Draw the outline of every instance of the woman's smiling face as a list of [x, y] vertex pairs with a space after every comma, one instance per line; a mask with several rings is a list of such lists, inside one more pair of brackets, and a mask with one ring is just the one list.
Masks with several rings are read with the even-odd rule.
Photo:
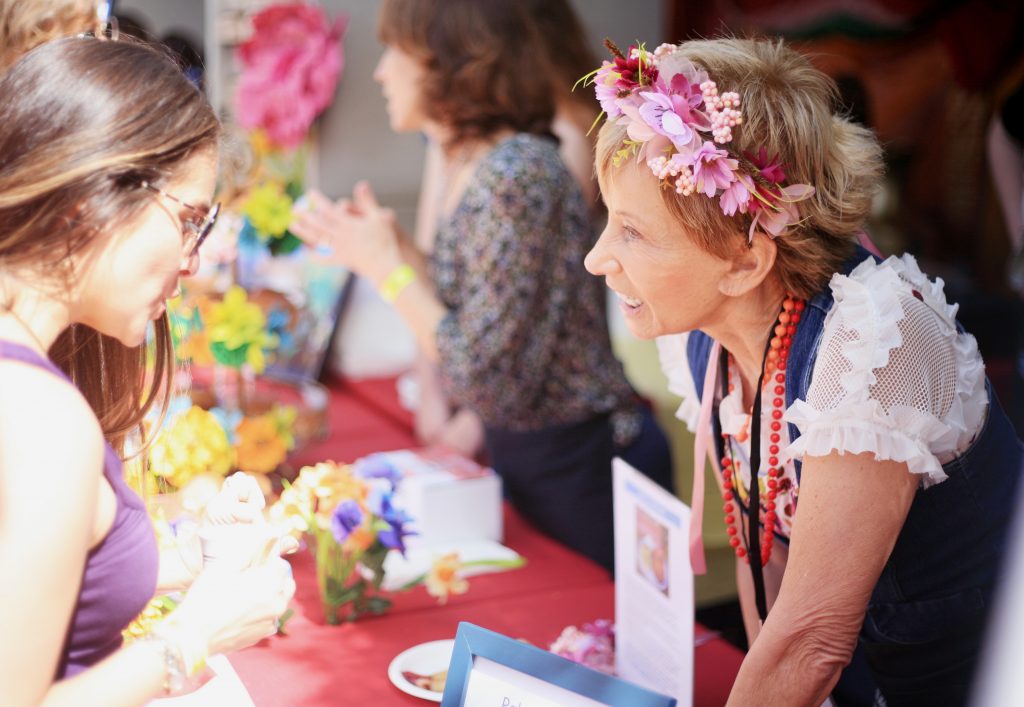
[[608, 287], [618, 295], [627, 324], [634, 335], [645, 339], [702, 328], [711, 321], [724, 296], [718, 288], [731, 263], [706, 252], [683, 230], [664, 204], [656, 178], [644, 164], [628, 161], [618, 167], [612, 167], [601, 181], [601, 190], [608, 209], [608, 224], [585, 260], [585, 266], [591, 274], [604, 277]]

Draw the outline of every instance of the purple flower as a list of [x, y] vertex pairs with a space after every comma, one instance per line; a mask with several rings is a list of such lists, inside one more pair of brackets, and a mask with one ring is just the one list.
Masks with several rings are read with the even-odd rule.
[[356, 462], [355, 466], [355, 470], [358, 475], [365, 479], [383, 479], [388, 481], [392, 490], [396, 488], [402, 477], [401, 473], [393, 464], [388, 461], [387, 455], [378, 453], [379, 454], [372, 454]]
[[705, 141], [694, 155], [694, 164], [693, 169], [696, 191], [705, 193], [709, 197], [714, 197], [718, 188], [727, 189], [736, 179], [735, 171], [738, 166], [737, 161], [728, 157], [728, 153], [724, 150], [715, 147], [713, 143]]
[[369, 496], [368, 503], [370, 510], [384, 522], [387, 526], [380, 529], [377, 536], [379, 541], [387, 548], [396, 549], [405, 554], [404, 537], [416, 534], [405, 528], [405, 524], [410, 523], [413, 519], [408, 514], [394, 506], [392, 502], [392, 494], [375, 488]]
[[330, 519], [330, 528], [335, 539], [339, 544], [343, 543], [354, 530], [363, 522], [363, 512], [356, 500], [348, 499], [340, 503], [333, 512]]

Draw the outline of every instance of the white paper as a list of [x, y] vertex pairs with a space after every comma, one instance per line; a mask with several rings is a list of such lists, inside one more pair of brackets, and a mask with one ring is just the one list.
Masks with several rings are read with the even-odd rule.
[[596, 701], [477, 655], [470, 671], [463, 707], [605, 707], [604, 703]]
[[[520, 557], [515, 551], [491, 540], [468, 540], [436, 544], [429, 546], [409, 546], [404, 557], [398, 552], [389, 552], [384, 563], [385, 576], [382, 586], [385, 590], [394, 591], [428, 572], [436, 558], [451, 553], [458, 553], [461, 562], [484, 560], [512, 561]], [[466, 577], [493, 572], [503, 571], [509, 568], [490, 566], [465, 567], [459, 574]]]
[[613, 460], [615, 545], [616, 671], [618, 676], [653, 691], [676, 698], [679, 707], [691, 707], [693, 688], [694, 602], [694, 581], [688, 553], [690, 509], [680, 500], [657, 485], [621, 459]]
[[247, 690], [225, 655], [218, 654], [210, 657], [207, 662], [207, 667], [215, 674], [210, 680], [194, 691], [183, 695], [152, 700], [148, 707], [255, 707]]

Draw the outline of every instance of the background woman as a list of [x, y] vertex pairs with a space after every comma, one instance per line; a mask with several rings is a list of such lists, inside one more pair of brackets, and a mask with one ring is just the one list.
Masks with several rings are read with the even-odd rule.
[[670, 466], [667, 443], [649, 413], [644, 413], [611, 351], [601, 292], [579, 267], [592, 239], [588, 209], [549, 132], [555, 103], [532, 25], [519, 2], [389, 0], [382, 5], [380, 35], [387, 48], [374, 74], [388, 101], [389, 120], [396, 131], [422, 131], [443, 148], [448, 166], [440, 222], [428, 273], [413, 248], [405, 246], [390, 212], [378, 206], [367, 184], [358, 186], [353, 200], [333, 204], [315, 197], [314, 212], [299, 216], [293, 230], [308, 240], [332, 245], [341, 263], [373, 282], [409, 323], [423, 352], [440, 365], [451, 400], [474, 411], [482, 419], [491, 462], [503, 478], [508, 498], [539, 528], [611, 568], [612, 548], [610, 459], [617, 452], [631, 456], [639, 468], [668, 486]]
[[[559, 153], [570, 172], [579, 184], [585, 201], [595, 213], [595, 220], [603, 217], [593, 165], [593, 149], [597, 131], [588, 134], [596, 116], [596, 110], [590, 92], [584, 89], [573, 90], [580, 78], [590, 71], [596, 60], [587, 36], [569, 0], [529, 0], [525, 5], [544, 53], [555, 107], [551, 130], [559, 142]], [[420, 355], [415, 366], [418, 395], [415, 416], [417, 436], [425, 443], [446, 446], [470, 457], [478, 455], [484, 448], [484, 429], [478, 415], [468, 407], [451, 407], [445, 395], [437, 367]], [[415, 246], [427, 256], [433, 249], [446, 187], [444, 175], [451, 169], [440, 146], [433, 141], [428, 141], [414, 234]]]
[[[159, 589], [180, 589], [193, 579], [178, 557], [160, 559], [150, 521], [141, 500], [124, 484], [120, 456], [127, 435], [138, 429], [146, 412], [170, 385], [172, 355], [164, 301], [176, 292], [180, 276], [195, 272], [199, 246], [216, 216], [210, 205], [216, 171], [219, 125], [208, 104], [168, 58], [140, 45], [75, 38], [47, 43], [29, 52], [0, 77], [0, 302], [0, 570], [6, 582], [0, 616], [7, 637], [0, 647], [0, 701], [5, 705], [66, 704], [135, 705], [183, 684], [209, 654], [243, 647], [273, 633], [295, 587], [281, 559], [251, 569], [200, 575], [178, 609], [153, 632], [152, 638], [121, 649], [121, 632]], [[152, 322], [152, 342], [144, 346]]]
[[714, 452], [727, 526], [738, 557], [738, 583], [751, 645], [728, 704], [819, 705], [828, 696], [859, 637], [876, 682], [889, 706], [965, 704], [1023, 462], [1021, 443], [988, 386], [974, 338], [958, 329], [955, 306], [946, 303], [941, 281], [928, 281], [910, 255], [880, 262], [855, 246], [881, 173], [881, 151], [872, 133], [836, 114], [836, 86], [805, 59], [780, 43], [716, 39], [618, 56], [593, 77], [598, 97], [610, 117], [598, 136], [597, 167], [609, 215], [608, 227], [587, 259], [587, 267], [619, 295], [630, 329], [642, 337], [657, 337], [671, 389], [684, 397], [679, 415]]

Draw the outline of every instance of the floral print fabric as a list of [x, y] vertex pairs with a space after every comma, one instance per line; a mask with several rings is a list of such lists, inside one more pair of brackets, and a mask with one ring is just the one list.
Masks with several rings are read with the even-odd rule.
[[522, 432], [573, 423], [611, 412], [618, 445], [632, 441], [640, 427], [637, 399], [611, 349], [604, 304], [604, 285], [584, 270], [583, 259], [595, 240], [593, 225], [578, 185], [563, 164], [553, 139], [519, 133], [498, 143], [480, 163], [457, 208], [439, 229], [431, 266], [437, 291], [449, 311], [437, 330], [437, 342], [445, 384], [453, 400], [476, 411], [488, 427]]

